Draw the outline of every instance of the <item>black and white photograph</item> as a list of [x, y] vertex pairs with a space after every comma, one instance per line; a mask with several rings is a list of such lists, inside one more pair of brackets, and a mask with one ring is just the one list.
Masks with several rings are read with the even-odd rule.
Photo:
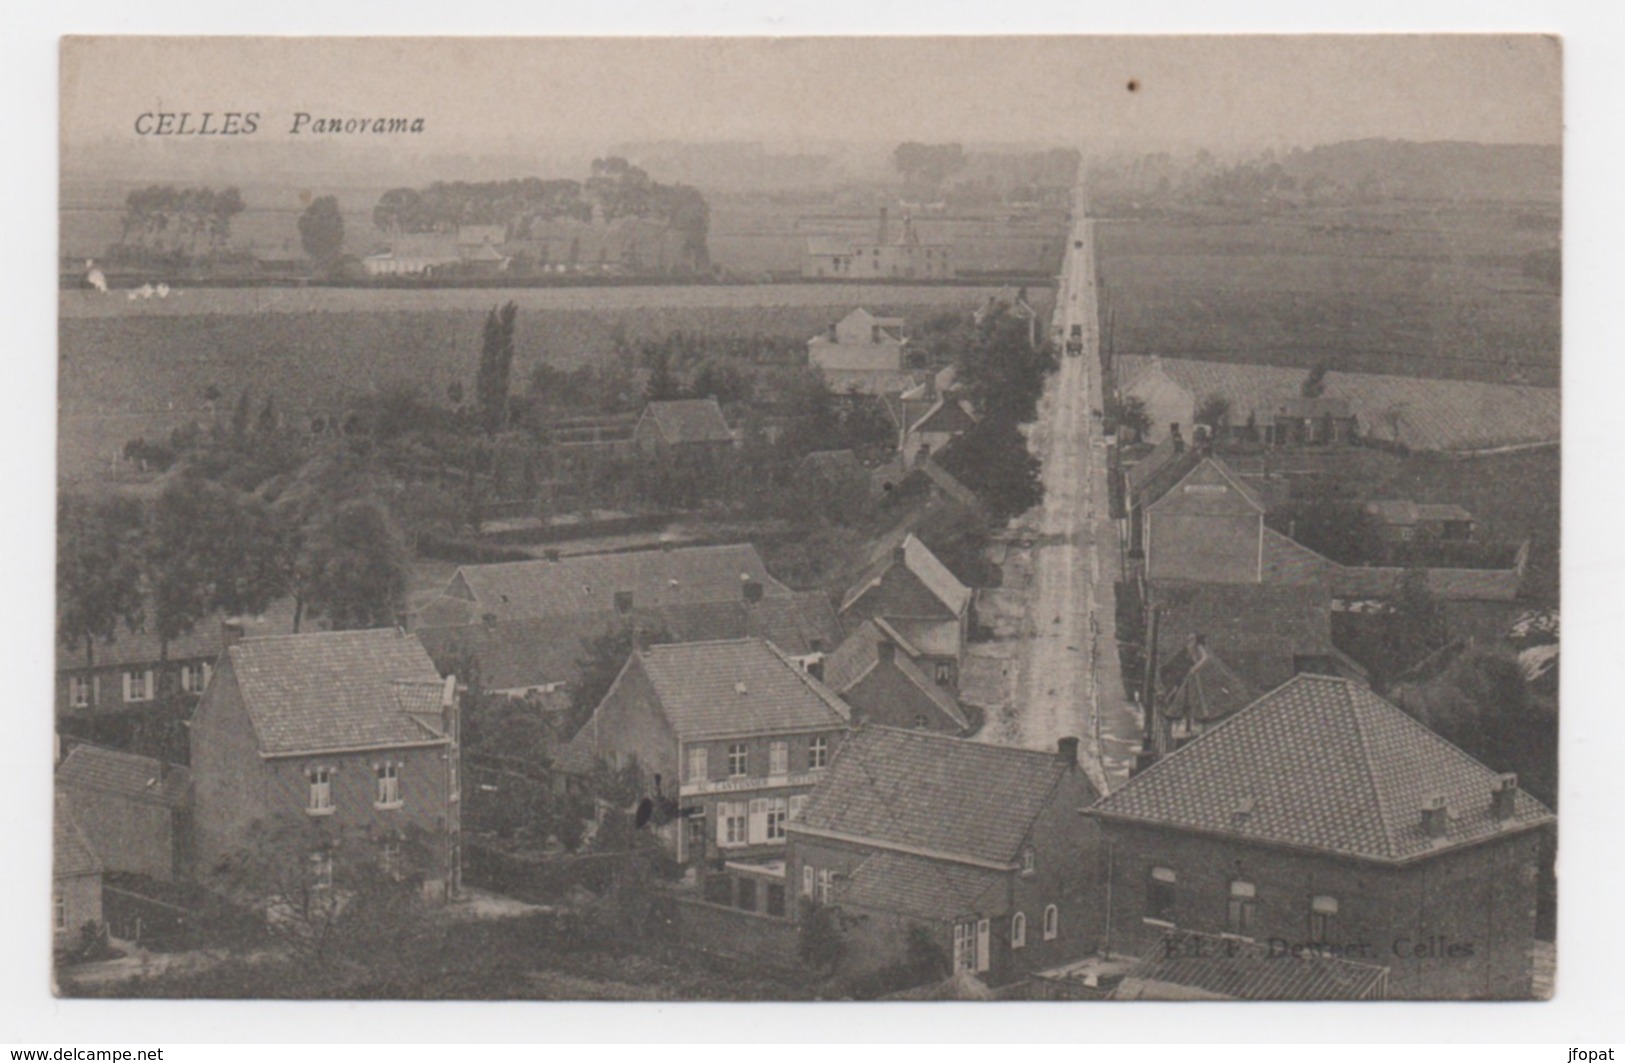
[[1548, 1001], [1557, 987], [1565, 43], [1529, 34], [576, 37], [64, 37], [60, 42], [52, 763], [50, 874], [50, 905], [28, 902], [38, 973], [61, 1000], [795, 1002]]

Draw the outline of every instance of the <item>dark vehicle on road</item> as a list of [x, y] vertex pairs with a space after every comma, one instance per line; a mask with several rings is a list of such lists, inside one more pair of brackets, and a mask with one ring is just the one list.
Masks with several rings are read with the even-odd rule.
[[1083, 334], [1081, 324], [1073, 324], [1066, 345], [1066, 352], [1069, 357], [1081, 356], [1083, 348]]

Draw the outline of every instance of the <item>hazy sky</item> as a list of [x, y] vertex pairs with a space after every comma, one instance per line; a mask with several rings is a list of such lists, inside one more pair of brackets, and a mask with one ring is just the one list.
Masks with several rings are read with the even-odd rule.
[[396, 140], [422, 150], [555, 142], [607, 144], [630, 140], [894, 141], [904, 139], [1095, 144], [1305, 144], [1364, 137], [1552, 143], [1561, 138], [1560, 47], [1554, 39], [1529, 36], [1283, 37], [589, 38], [561, 39], [74, 38], [63, 43], [63, 134], [68, 143], [130, 136], [142, 111], [259, 111], [258, 142], [286, 137], [294, 111], [339, 117], [424, 116], [428, 132], [420, 137], [345, 137], [351, 143], [384, 146]]

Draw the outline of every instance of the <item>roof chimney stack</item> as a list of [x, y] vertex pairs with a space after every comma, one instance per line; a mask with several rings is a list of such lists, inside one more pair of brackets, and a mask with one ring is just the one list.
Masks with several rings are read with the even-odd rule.
[[1514, 818], [1516, 811], [1516, 800], [1519, 787], [1517, 774], [1506, 773], [1500, 775], [1491, 795], [1491, 811], [1494, 819], [1500, 822], [1506, 822]]
[[1072, 736], [1058, 738], [1057, 747], [1058, 754], [1065, 763], [1075, 766], [1079, 764], [1079, 758], [1080, 738]]
[[891, 639], [882, 639], [876, 643], [876, 649], [878, 660], [883, 663], [890, 664], [895, 663], [897, 646]]
[[1183, 453], [1185, 449], [1185, 443], [1181, 433], [1181, 429], [1179, 423], [1175, 422], [1170, 424], [1170, 436], [1175, 454]]
[[242, 641], [244, 636], [244, 630], [242, 622], [237, 619], [223, 619], [221, 623], [221, 642], [222, 650], [228, 650]]
[[760, 602], [763, 598], [764, 588], [760, 582], [754, 580], [747, 572], [741, 575], [741, 583], [743, 600], [748, 603]]
[[902, 544], [898, 544], [892, 548], [892, 559], [895, 564], [906, 564], [906, 546]]
[[1448, 832], [1449, 811], [1445, 797], [1441, 795], [1434, 795], [1425, 799], [1421, 812], [1422, 826], [1428, 837], [1436, 839], [1444, 838]]

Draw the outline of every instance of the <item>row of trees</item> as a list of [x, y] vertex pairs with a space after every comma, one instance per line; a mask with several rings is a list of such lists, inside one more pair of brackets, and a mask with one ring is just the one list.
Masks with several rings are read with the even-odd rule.
[[246, 208], [235, 185], [218, 190], [207, 187], [181, 188], [171, 185], [152, 185], [131, 191], [126, 197], [119, 242], [119, 249], [153, 253], [170, 253], [195, 258], [205, 253], [218, 253], [224, 250], [230, 237], [232, 220]]

